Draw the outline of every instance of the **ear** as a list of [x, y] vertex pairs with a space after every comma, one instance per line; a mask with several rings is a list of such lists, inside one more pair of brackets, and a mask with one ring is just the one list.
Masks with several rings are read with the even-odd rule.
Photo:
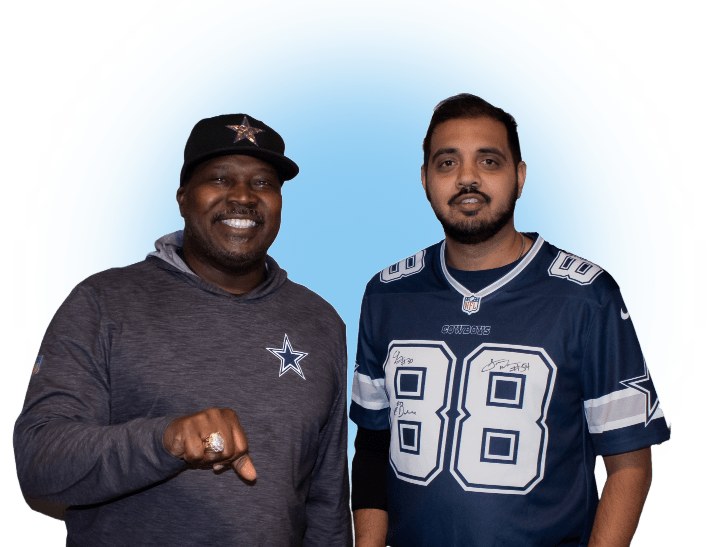
[[186, 197], [186, 191], [187, 185], [179, 187], [176, 193], [176, 199], [179, 206], [180, 215], [184, 218], [184, 205]]
[[527, 167], [525, 161], [520, 161], [517, 167], [518, 191], [518, 199], [520, 198], [524, 185], [526, 177], [526, 171]]
[[421, 167], [421, 179], [422, 185], [427, 195], [426, 177], [426, 174], [425, 167], [423, 164]]

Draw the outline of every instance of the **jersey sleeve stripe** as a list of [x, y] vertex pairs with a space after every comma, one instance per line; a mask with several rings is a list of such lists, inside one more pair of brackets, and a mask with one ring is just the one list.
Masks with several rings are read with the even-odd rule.
[[614, 401], [620, 400], [635, 395], [639, 395], [638, 391], [631, 388], [627, 388], [613, 392], [599, 398], [586, 400], [584, 403], [585, 408], [594, 407], [602, 407]]
[[385, 382], [384, 378], [373, 379], [369, 376], [355, 371], [351, 397], [354, 402], [364, 408], [371, 410], [380, 410], [389, 407], [389, 403], [385, 389]]
[[[618, 429], [644, 423], [645, 421], [645, 414], [635, 416], [606, 423], [602, 427], [592, 428], [594, 427], [589, 427], [590, 434], [595, 434]], [[651, 419], [650, 421], [664, 416], [661, 409], [658, 409]]]
[[[646, 422], [647, 413], [646, 398], [644, 394], [632, 388], [626, 388], [595, 399], [588, 400], [584, 402], [586, 417], [590, 434], [594, 434], [626, 427]], [[657, 418], [663, 415], [659, 407], [652, 418]]]

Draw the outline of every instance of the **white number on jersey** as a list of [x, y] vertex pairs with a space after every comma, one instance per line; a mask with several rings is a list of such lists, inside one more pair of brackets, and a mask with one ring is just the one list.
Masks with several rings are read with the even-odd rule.
[[452, 381], [456, 359], [444, 342], [401, 341], [390, 344], [384, 367], [386, 382], [390, 402], [391, 436], [390, 462], [398, 477], [409, 482], [425, 485], [430, 483], [442, 469], [447, 431], [447, 412], [449, 408]]
[[[491, 344], [481, 344], [463, 362], [457, 422], [453, 440], [451, 473], [465, 490], [498, 493], [526, 494], [543, 478], [548, 434], [545, 420], [554, 385], [556, 366], [542, 348]], [[391, 439], [390, 462], [399, 479], [426, 486], [442, 471], [447, 437], [447, 415], [450, 405], [456, 358], [443, 341], [392, 341], [384, 365], [386, 386], [390, 404]]]
[[380, 274], [380, 280], [385, 283], [388, 283], [411, 275], [417, 273], [423, 269], [424, 265], [424, 260], [425, 250], [423, 250], [407, 258], [384, 269]]
[[548, 271], [549, 275], [556, 277], [565, 278], [582, 285], [590, 284], [604, 270], [598, 266], [592, 263], [574, 255], [560, 251], [558, 255], [551, 265]]
[[460, 414], [456, 423], [453, 447], [451, 472], [465, 490], [474, 491], [526, 494], [543, 478], [548, 435], [545, 420], [554, 385], [556, 366], [542, 348], [483, 343], [466, 358], [463, 366], [458, 410]]

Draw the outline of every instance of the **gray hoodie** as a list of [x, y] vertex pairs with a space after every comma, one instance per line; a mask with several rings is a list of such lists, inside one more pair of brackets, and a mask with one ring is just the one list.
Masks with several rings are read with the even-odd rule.
[[[78, 285], [58, 310], [45, 335], [13, 438], [20, 486], [27, 495], [70, 505], [65, 515], [69, 545], [213, 545], [232, 546], [351, 545], [348, 503], [345, 325], [330, 305], [305, 287], [292, 282], [272, 258], [267, 259], [267, 279], [253, 291], [237, 297], [197, 277], [178, 255], [182, 232], [162, 237], [144, 262], [96, 274]], [[258, 478], [254, 486], [243, 483], [232, 470], [220, 472], [190, 468], [165, 450], [161, 436], [172, 419], [212, 407], [234, 408], [247, 435]]]

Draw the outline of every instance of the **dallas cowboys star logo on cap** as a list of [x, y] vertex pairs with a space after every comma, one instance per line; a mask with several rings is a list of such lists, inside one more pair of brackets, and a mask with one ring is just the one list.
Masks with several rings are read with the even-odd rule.
[[659, 402], [645, 361], [644, 362], [644, 375], [620, 381], [620, 384], [624, 385], [625, 387], [634, 389], [645, 395], [645, 410], [646, 416], [645, 423], [646, 427], [653, 418], [658, 407]]
[[287, 335], [285, 333], [283, 348], [265, 348], [281, 360], [281, 365], [279, 373], [280, 377], [287, 371], [292, 370], [305, 380], [305, 377], [299, 363], [308, 354], [303, 352], [294, 351]]
[[226, 127], [232, 130], [236, 131], [236, 136], [234, 142], [236, 143], [244, 139], [248, 139], [251, 142], [257, 146], [259, 146], [254, 138], [256, 134], [264, 131], [264, 130], [250, 126], [247, 116], [244, 116], [243, 120], [241, 125], [227, 125]]

